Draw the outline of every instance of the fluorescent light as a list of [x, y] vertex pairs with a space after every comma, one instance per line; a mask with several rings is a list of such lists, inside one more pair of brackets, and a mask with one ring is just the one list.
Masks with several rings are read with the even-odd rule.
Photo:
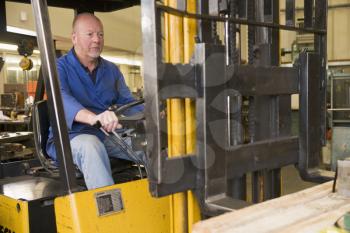
[[141, 66], [142, 64], [143, 63], [139, 60], [132, 60], [127, 58], [115, 57], [102, 55], [100, 56], [107, 60], [117, 64], [121, 64], [130, 65]]
[[7, 31], [10, 32], [26, 35], [33, 36], [37, 36], [35, 31], [30, 30], [16, 27], [11, 26], [7, 26]]
[[16, 45], [10, 44], [0, 43], [0, 49], [13, 51], [17, 51], [18, 46]]
[[[12, 67], [7, 67], [6, 70], [13, 71], [23, 71], [23, 69], [19, 67], [15, 67], [11, 66]], [[36, 70], [38, 69], [34, 68], [29, 71], [38, 71]]]
[[[2, 43], [0, 43], [0, 51], [2, 48], [2, 50], [17, 51], [18, 46], [17, 45]], [[33, 54], [40, 54], [40, 51], [38, 50], [33, 50]]]
[[7, 67], [6, 69], [10, 71], [21, 71], [23, 70], [19, 67]]
[[20, 59], [19, 57], [5, 56], [5, 58], [4, 58], [6, 63], [11, 64], [18, 64], [20, 60]]

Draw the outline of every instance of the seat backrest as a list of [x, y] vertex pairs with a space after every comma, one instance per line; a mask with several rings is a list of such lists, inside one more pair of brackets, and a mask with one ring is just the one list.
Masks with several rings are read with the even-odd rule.
[[58, 169], [55, 162], [50, 158], [46, 152], [46, 144], [48, 139], [50, 123], [48, 112], [47, 100], [37, 101], [33, 106], [32, 117], [34, 137], [35, 147], [37, 154], [38, 159], [45, 170], [54, 176], [58, 176]]
[[[59, 171], [56, 162], [52, 160], [46, 151], [46, 146], [49, 134], [50, 123], [48, 111], [47, 100], [43, 100], [35, 103], [33, 107], [33, 122], [34, 140], [38, 158], [40, 160], [41, 164], [45, 170], [55, 177], [59, 176]], [[81, 179], [82, 174], [77, 167], [76, 170], [76, 177]]]
[[48, 137], [50, 124], [48, 113], [47, 102], [45, 99], [34, 104], [33, 109], [33, 120], [34, 138], [37, 152], [39, 153], [39, 152], [46, 158], [50, 157], [46, 154], [46, 145]]

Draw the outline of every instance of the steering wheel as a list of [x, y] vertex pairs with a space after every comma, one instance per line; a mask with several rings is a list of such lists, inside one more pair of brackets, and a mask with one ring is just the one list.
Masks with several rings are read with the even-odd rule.
[[121, 106], [119, 108], [115, 105], [113, 105], [109, 108], [112, 112], [113, 110], [115, 114], [118, 115], [122, 114], [125, 111], [130, 108], [144, 103], [144, 99], [139, 99]]
[[119, 107], [115, 106], [117, 105], [111, 105], [113, 106], [109, 107], [109, 110], [114, 112], [118, 117], [119, 121], [123, 122], [124, 121], [134, 121], [143, 120], [144, 118], [144, 112], [140, 112], [130, 116], [126, 116], [122, 115], [122, 113], [129, 109], [133, 107], [144, 103], [144, 99], [139, 99], [121, 106]]

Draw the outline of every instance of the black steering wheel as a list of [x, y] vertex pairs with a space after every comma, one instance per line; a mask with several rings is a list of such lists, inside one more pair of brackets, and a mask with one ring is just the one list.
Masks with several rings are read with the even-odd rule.
[[129, 109], [133, 107], [144, 103], [144, 99], [139, 99], [121, 106], [119, 107], [115, 106], [117, 105], [111, 105], [113, 106], [109, 107], [109, 110], [114, 112], [118, 117], [119, 121], [123, 122], [124, 121], [135, 121], [142, 120], [146, 117], [144, 117], [144, 112], [140, 112], [130, 116], [126, 116], [122, 115], [122, 113]]
[[125, 111], [130, 108], [144, 103], [144, 99], [142, 98], [143, 99], [136, 100], [134, 101], [121, 106], [119, 108], [115, 105], [111, 106], [109, 109], [115, 113], [116, 115], [120, 115]]

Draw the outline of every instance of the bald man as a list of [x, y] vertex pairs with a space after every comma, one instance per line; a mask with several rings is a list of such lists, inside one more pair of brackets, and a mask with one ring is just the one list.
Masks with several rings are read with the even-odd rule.
[[[82, 172], [88, 189], [92, 189], [114, 184], [111, 173], [109, 157], [115, 157], [130, 160], [128, 156], [98, 129], [92, 126], [99, 120], [104, 129], [109, 132], [121, 127], [116, 116], [113, 112], [107, 110], [112, 104], [122, 105], [135, 101], [125, 83], [123, 76], [116, 65], [100, 57], [104, 44], [104, 34], [102, 22], [94, 15], [89, 13], [83, 13], [76, 16], [73, 22], [71, 40], [72, 38], [73, 47], [66, 55], [58, 59], [57, 66], [60, 82], [61, 93], [64, 105], [66, 121], [68, 127], [73, 159], [74, 162]], [[50, 127], [50, 133], [47, 145], [47, 152], [52, 159], [56, 160], [56, 152], [53, 137], [52, 130]], [[127, 114], [131, 115], [143, 110], [143, 106], [138, 106], [131, 109]], [[142, 152], [138, 152], [139, 156], [143, 157]]]

